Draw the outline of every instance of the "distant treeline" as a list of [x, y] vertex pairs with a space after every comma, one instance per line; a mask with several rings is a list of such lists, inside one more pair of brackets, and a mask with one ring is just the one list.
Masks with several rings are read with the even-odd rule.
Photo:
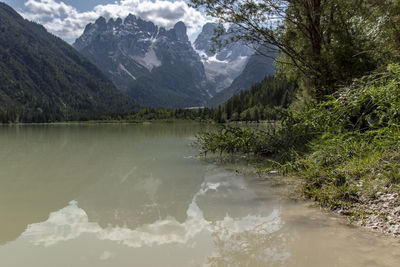
[[214, 121], [220, 123], [231, 121], [247, 121], [274, 120], [280, 119], [281, 109], [286, 108], [293, 100], [298, 87], [295, 83], [289, 82], [283, 79], [272, 76], [267, 76], [264, 80], [254, 85], [247, 91], [243, 91], [233, 96], [223, 105], [217, 108], [183, 109], [174, 109], [176, 110], [164, 109], [147, 108], [135, 113], [127, 116], [123, 119], [131, 121], [166, 120], [171, 120], [175, 119], [182, 120], [187, 120]]
[[0, 123], [42, 123], [68, 121], [80, 121], [99, 120], [108, 121], [112, 120], [117, 121], [128, 121], [133, 122], [163, 120], [186, 120], [213, 121], [221, 123], [231, 121], [248, 121], [275, 120], [280, 118], [280, 108], [286, 108], [293, 101], [297, 87], [295, 84], [273, 76], [268, 76], [262, 81], [252, 86], [250, 90], [242, 92], [233, 96], [223, 105], [217, 108], [179, 109], [144, 108], [137, 112], [129, 113], [114, 113], [102, 114], [89, 112], [85, 113], [70, 112], [66, 110], [60, 110], [59, 107], [44, 109], [38, 108], [34, 111], [21, 109], [9, 109], [6, 111], [0, 111]]
[[35, 111], [29, 110], [9, 109], [5, 111], [0, 111], [0, 123], [6, 124], [9, 123], [50, 123], [55, 122], [78, 121], [101, 120], [105, 120], [118, 119], [123, 117], [125, 115], [117, 114], [107, 114], [101, 115], [97, 113], [68, 113], [52, 112], [48, 110], [39, 109]]

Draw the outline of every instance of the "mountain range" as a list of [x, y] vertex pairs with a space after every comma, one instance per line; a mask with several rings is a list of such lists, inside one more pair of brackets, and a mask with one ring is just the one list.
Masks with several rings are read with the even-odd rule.
[[261, 56], [255, 56], [254, 50], [239, 42], [229, 42], [232, 36], [232, 28], [222, 32], [219, 41], [229, 43], [220, 49], [213, 49], [214, 43], [212, 39], [219, 24], [213, 23], [208, 23], [204, 25], [201, 32], [192, 46], [186, 32], [186, 25], [182, 22], [178, 22], [170, 31], [129, 14], [124, 20], [120, 18], [107, 20], [102, 17], [87, 25], [83, 33], [72, 45], [101, 69], [104, 73], [119, 89], [132, 97], [145, 106], [175, 108], [202, 106], [209, 104], [220, 104], [238, 91], [248, 89], [252, 84], [261, 80], [267, 75], [272, 74], [275, 70], [272, 64], [272, 60], [264, 59], [264, 64], [254, 63], [260, 62]]
[[174, 108], [190, 106], [200, 106], [211, 96], [207, 89], [205, 70], [199, 56], [192, 47], [186, 33], [186, 25], [179, 21], [171, 30], [166, 30], [140, 18], [130, 15], [123, 20], [119, 19], [106, 21], [102, 16], [93, 24], [88, 24], [85, 29], [83, 35], [76, 40], [73, 46], [94, 63], [110, 78], [119, 89], [132, 97], [145, 106]]
[[[41, 25], [24, 19], [8, 5], [0, 2], [0, 121], [40, 122], [74, 120], [96, 118], [102, 114], [121, 113], [137, 110], [139, 106], [176, 108], [197, 107], [209, 105], [218, 105], [238, 91], [248, 89], [252, 84], [261, 80], [268, 74], [274, 71], [271, 61], [263, 59], [242, 43], [230, 43], [221, 49], [213, 50], [213, 38], [215, 30], [219, 25], [212, 23], [205, 24], [200, 34], [192, 45], [188, 38], [185, 23], [177, 22], [172, 29], [167, 30], [129, 14], [124, 20], [120, 18], [107, 20], [101, 17], [86, 26], [83, 33], [72, 46], [50, 33]], [[221, 40], [230, 40], [229, 29], [220, 36]]]
[[0, 2], [0, 121], [7, 121], [44, 122], [53, 121], [76, 120], [83, 118], [93, 118], [101, 114], [126, 112], [135, 110], [138, 106], [134, 100], [128, 97], [114, 86], [98, 68], [68, 44], [59, 38], [47, 32], [43, 26], [23, 19], [19, 14], [6, 4]]

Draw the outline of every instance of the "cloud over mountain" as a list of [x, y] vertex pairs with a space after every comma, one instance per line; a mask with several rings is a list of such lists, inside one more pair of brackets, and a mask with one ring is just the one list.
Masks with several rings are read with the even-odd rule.
[[102, 16], [107, 19], [120, 17], [124, 18], [130, 13], [143, 19], [151, 21], [158, 25], [168, 29], [173, 27], [177, 21], [181, 21], [185, 22], [190, 36], [200, 31], [202, 26], [208, 19], [200, 12], [191, 7], [183, 0], [172, 2], [164, 0], [155, 0], [154, 2], [150, 0], [119, 0], [112, 4], [98, 5], [93, 8], [93, 10], [82, 12], [76, 9], [76, 8], [61, 1], [51, 0], [29, 0], [24, 3], [25, 8], [21, 13], [26, 18], [42, 24], [51, 32], [56, 35], [70, 41], [81, 35], [85, 26], [89, 23], [95, 21], [98, 17]]

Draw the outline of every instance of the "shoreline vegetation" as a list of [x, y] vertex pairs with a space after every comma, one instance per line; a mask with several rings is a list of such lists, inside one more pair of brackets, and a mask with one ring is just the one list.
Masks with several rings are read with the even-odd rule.
[[[274, 63], [277, 67], [276, 77], [283, 78], [298, 84], [294, 99], [283, 105], [278, 105], [277, 124], [267, 124], [264, 129], [249, 127], [221, 126], [217, 131], [200, 134], [197, 141], [204, 154], [211, 152], [223, 154], [247, 153], [264, 157], [269, 164], [263, 168], [265, 172], [278, 169], [285, 175], [299, 177], [303, 182], [301, 188], [304, 196], [318, 202], [321, 206], [345, 215], [358, 224], [399, 237], [400, 233], [400, 137], [400, 15], [400, 1], [375, 1], [371, 0], [361, 1], [340, 0], [330, 1], [231, 1], [191, 0], [195, 7], [201, 8], [221, 23], [235, 24], [232, 41], [242, 41], [257, 48], [264, 47], [277, 53]], [[239, 119], [248, 120], [247, 114]], [[269, 21], [272, 16], [275, 22]]]
[[235, 126], [228, 124], [222, 125], [215, 131], [203, 132], [197, 136], [197, 143], [204, 156], [208, 153], [231, 154], [253, 154], [265, 159], [265, 163], [258, 167], [266, 175], [277, 169], [281, 174], [299, 178], [301, 182], [300, 188], [303, 196], [316, 202], [323, 207], [348, 217], [353, 223], [400, 238], [400, 64], [390, 64], [385, 72], [355, 79], [350, 86], [342, 88], [321, 102], [306, 105], [300, 110], [288, 109], [280, 122], [264, 124], [264, 127], [251, 127]]

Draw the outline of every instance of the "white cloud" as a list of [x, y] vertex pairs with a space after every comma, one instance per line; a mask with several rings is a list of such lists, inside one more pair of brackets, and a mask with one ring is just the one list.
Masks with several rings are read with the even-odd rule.
[[76, 11], [72, 6], [68, 6], [63, 2], [58, 3], [52, 0], [45, 0], [37, 1], [33, 0], [29, 0], [24, 4], [32, 14], [36, 14], [38, 16], [47, 16], [52, 17], [59, 16], [70, 13]]
[[100, 5], [95, 6], [92, 11], [80, 12], [75, 7], [65, 4], [64, 2], [52, 0], [29, 0], [25, 2], [25, 9], [21, 14], [26, 18], [35, 21], [44, 25], [48, 31], [66, 40], [70, 41], [78, 37], [82, 34], [84, 28], [87, 24], [95, 21], [98, 17], [102, 16], [107, 19], [114, 18], [125, 18], [130, 13], [168, 29], [173, 27], [176, 22], [183, 21], [187, 27], [189, 37], [193, 37], [200, 31], [203, 24], [210, 20], [197, 10], [189, 6], [182, 0], [171, 2], [164, 0], [155, 0], [154, 2], [150, 0], [120, 0], [112, 4]]

